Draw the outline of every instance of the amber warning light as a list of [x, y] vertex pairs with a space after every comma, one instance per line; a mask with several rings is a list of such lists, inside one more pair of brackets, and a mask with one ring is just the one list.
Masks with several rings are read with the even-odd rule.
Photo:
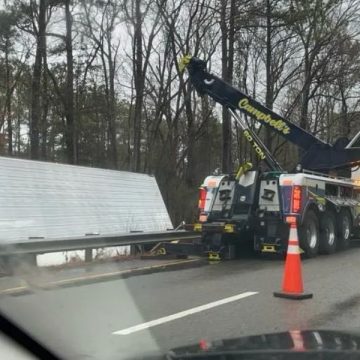
[[301, 201], [302, 191], [301, 186], [294, 185], [292, 192], [292, 212], [295, 213], [299, 213], [301, 209]]
[[205, 205], [207, 193], [206, 187], [200, 187], [199, 190], [199, 200], [198, 204], [199, 214], [199, 220], [200, 222], [204, 222], [207, 220], [207, 216], [208, 215], [204, 214]]
[[205, 187], [200, 187], [199, 190], [199, 198], [198, 207], [200, 211], [203, 211], [205, 207], [206, 195], [207, 192]]

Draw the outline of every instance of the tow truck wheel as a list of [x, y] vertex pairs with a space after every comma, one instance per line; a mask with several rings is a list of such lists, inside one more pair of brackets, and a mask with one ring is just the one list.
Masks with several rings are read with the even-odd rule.
[[318, 218], [316, 214], [313, 210], [308, 210], [305, 216], [302, 224], [299, 228], [299, 234], [300, 248], [304, 251], [306, 256], [310, 258], [310, 257], [314, 257], [318, 254], [319, 246], [319, 223]]
[[322, 215], [320, 221], [320, 239], [319, 252], [322, 254], [331, 254], [335, 252], [337, 244], [337, 232], [336, 219], [335, 215], [332, 211], [326, 210]]
[[341, 249], [346, 249], [349, 245], [351, 236], [352, 220], [349, 211], [345, 209], [344, 209], [342, 210], [341, 210], [338, 216], [338, 248]]

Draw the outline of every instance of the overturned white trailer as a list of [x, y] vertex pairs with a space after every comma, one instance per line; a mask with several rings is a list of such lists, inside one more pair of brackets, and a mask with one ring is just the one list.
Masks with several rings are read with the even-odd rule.
[[[37, 238], [53, 239], [63, 237], [88, 236], [92, 234], [106, 235], [142, 231], [160, 231], [169, 229], [173, 227], [156, 181], [154, 177], [144, 174], [87, 167], [3, 157], [0, 157], [0, 245], [33, 240]], [[72, 253], [61, 256], [52, 254], [45, 258], [38, 258], [39, 265], [46, 265], [62, 263], [71, 257]], [[75, 256], [84, 257], [78, 251]]]

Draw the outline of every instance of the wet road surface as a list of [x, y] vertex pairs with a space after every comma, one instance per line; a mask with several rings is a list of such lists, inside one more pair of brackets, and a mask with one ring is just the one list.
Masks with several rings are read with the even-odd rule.
[[[240, 259], [216, 264], [193, 264], [168, 271], [143, 271], [126, 278], [116, 276], [54, 287], [33, 287], [31, 293], [4, 295], [0, 296], [0, 308], [13, 318], [36, 337], [66, 359], [110, 359], [137, 358], [146, 355], [163, 353], [171, 348], [197, 342], [201, 339], [211, 340], [295, 329], [338, 329], [360, 331], [360, 245], [356, 244], [351, 249], [329, 256], [321, 256], [303, 261], [303, 274], [305, 290], [314, 294], [313, 299], [298, 301], [275, 298], [272, 292], [280, 290], [284, 262], [279, 259], [244, 256]], [[115, 272], [107, 264], [106, 272]]]

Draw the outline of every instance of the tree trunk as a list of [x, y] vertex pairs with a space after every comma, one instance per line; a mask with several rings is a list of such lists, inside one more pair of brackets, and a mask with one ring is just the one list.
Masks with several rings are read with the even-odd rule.
[[13, 129], [12, 124], [11, 105], [11, 87], [10, 83], [11, 79], [10, 80], [11, 74], [9, 60], [9, 50], [10, 44], [9, 39], [6, 39], [5, 52], [5, 56], [6, 78], [6, 117], [7, 121], [8, 143], [8, 154], [12, 156], [13, 150]]
[[7, 122], [8, 140], [8, 154], [11, 155], [13, 154], [13, 130], [12, 119], [11, 110], [12, 112], [11, 103], [11, 97], [9, 96], [7, 100]]
[[[222, 60], [222, 78], [231, 85], [233, 76], [234, 46], [234, 42], [235, 30], [234, 26], [235, 10], [235, 0], [231, 0], [230, 5], [229, 24], [227, 24], [227, 15], [226, 7], [228, 2], [225, 0], [221, 0], [220, 24], [221, 32]], [[228, 173], [232, 171], [232, 158], [231, 154], [232, 144], [232, 135], [231, 120], [229, 112], [227, 108], [223, 107], [222, 114], [222, 169], [223, 173]]]
[[305, 49], [304, 70], [304, 84], [303, 88], [301, 106], [300, 123], [300, 127], [305, 130], [308, 130], [309, 126], [308, 121], [308, 113], [309, 99], [311, 83], [311, 66], [310, 64], [308, 51], [309, 50]]
[[347, 100], [343, 89], [341, 86], [340, 90], [341, 98], [341, 119], [340, 117], [341, 123], [340, 130], [339, 132], [342, 137], [349, 137], [351, 128], [350, 125], [348, 113], [348, 109]]
[[[274, 88], [272, 72], [271, 64], [272, 60], [272, 44], [271, 40], [272, 30], [271, 18], [272, 14], [271, 7], [271, 0], [266, 0], [266, 20], [267, 24], [266, 29], [266, 107], [272, 110], [273, 109], [274, 95]], [[271, 131], [268, 127], [264, 127], [265, 129], [265, 145], [271, 152], [272, 144], [272, 140]]]
[[112, 58], [111, 39], [110, 31], [109, 30], [107, 35], [108, 55], [109, 79], [109, 86], [110, 84], [109, 93], [109, 132], [111, 151], [111, 161], [115, 170], [118, 166], [117, 145], [116, 135], [115, 110], [115, 87], [114, 82], [115, 74], [114, 63]]
[[16, 120], [15, 134], [16, 142], [16, 150], [17, 154], [20, 154], [21, 152], [21, 118], [18, 114], [18, 116]]
[[133, 163], [132, 167], [133, 171], [139, 171], [141, 164], [141, 136], [142, 114], [143, 99], [144, 87], [143, 64], [142, 41], [142, 23], [141, 4], [141, 0], [136, 0], [135, 5], [135, 21], [134, 44], [134, 75], [135, 95], [134, 118], [133, 124], [134, 132], [134, 138]]
[[46, 37], [44, 40], [44, 45], [42, 57], [43, 57], [43, 68], [44, 70], [42, 75], [43, 79], [42, 85], [43, 83], [42, 94], [42, 110], [41, 131], [41, 158], [46, 161], [47, 155], [47, 120], [49, 104], [48, 93], [48, 74], [46, 70], [47, 68], [47, 60], [46, 41]]
[[46, 26], [46, 0], [40, 0], [39, 8], [38, 23], [37, 45], [34, 64], [32, 80], [31, 107], [30, 130], [30, 157], [33, 159], [39, 159], [39, 126], [41, 114], [40, 100], [41, 92], [41, 79], [42, 57], [44, 45]]
[[[194, 155], [195, 137], [195, 121], [194, 116], [191, 105], [191, 96], [187, 96], [187, 99], [185, 99], [185, 110], [187, 122], [187, 135], [188, 139], [187, 144], [187, 157], [186, 155], [187, 160], [186, 173], [185, 180], [189, 187], [195, 186], [195, 160]], [[187, 89], [186, 93], [190, 95], [190, 83], [187, 84]]]
[[66, 0], [65, 5], [66, 31], [66, 37], [65, 41], [66, 49], [67, 69], [66, 80], [65, 106], [66, 128], [66, 135], [67, 159], [70, 164], [77, 164], [77, 160], [76, 141], [75, 143], [76, 136], [75, 132], [76, 130], [74, 116], [74, 89], [73, 58], [72, 35], [72, 23], [73, 21], [70, 9], [70, 0]]

